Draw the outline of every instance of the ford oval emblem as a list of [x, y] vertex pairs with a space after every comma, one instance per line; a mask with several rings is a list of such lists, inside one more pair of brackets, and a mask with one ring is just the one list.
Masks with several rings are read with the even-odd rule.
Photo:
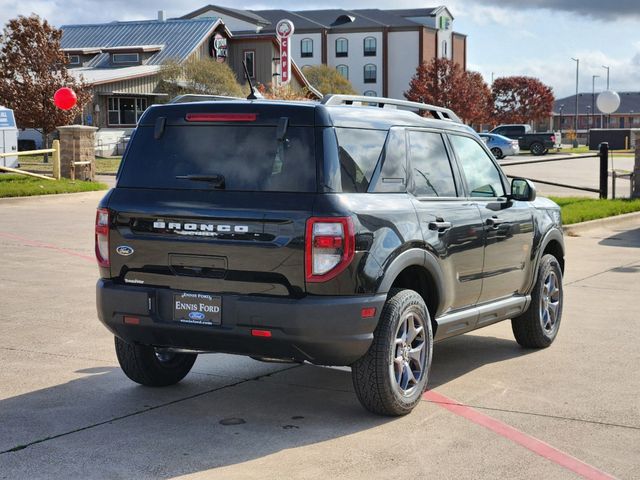
[[189, 318], [192, 320], [204, 320], [205, 316], [206, 315], [200, 312], [190, 312], [189, 314]]
[[133, 254], [134, 253], [134, 249], [132, 247], [123, 245], [116, 248], [116, 252], [120, 255], [125, 256], [129, 256]]

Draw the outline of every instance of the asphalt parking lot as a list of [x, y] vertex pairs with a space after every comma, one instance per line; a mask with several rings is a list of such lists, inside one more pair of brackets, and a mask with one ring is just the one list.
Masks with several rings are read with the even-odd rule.
[[[537, 163], [541, 160], [549, 160], [555, 157], [567, 157], [564, 153], [551, 153], [538, 157], [527, 154], [506, 157], [499, 162], [506, 174], [513, 176], [519, 176], [536, 180], [543, 180], [551, 182], [595, 189], [599, 189], [599, 159], [595, 157]], [[577, 196], [597, 198], [600, 194], [539, 183], [535, 182], [539, 194], [551, 196]], [[634, 171], [634, 158], [628, 155], [622, 155], [615, 152], [610, 152], [608, 172], [615, 170], [620, 173]], [[630, 182], [628, 178], [616, 178], [616, 198], [630, 197]], [[609, 199], [613, 196], [613, 181], [610, 173], [609, 180]], [[509, 166], [512, 162], [530, 161], [530, 164], [525, 164]]]
[[93, 225], [99, 193], [0, 201], [0, 475], [0, 479], [36, 478], [222, 478], [226, 479], [335, 478], [554, 478], [640, 478], [640, 349], [636, 333], [640, 330], [640, 225], [637, 220], [567, 238], [567, 268], [563, 323], [554, 346], [542, 351], [523, 350], [514, 342], [508, 321], [436, 345], [429, 392], [412, 414], [402, 418], [379, 418], [362, 410], [353, 392], [348, 369], [266, 364], [242, 357], [219, 354], [200, 356], [191, 374], [179, 386], [163, 389], [144, 388], [129, 381], [117, 367], [112, 338], [95, 317], [94, 288], [97, 272], [93, 257]]

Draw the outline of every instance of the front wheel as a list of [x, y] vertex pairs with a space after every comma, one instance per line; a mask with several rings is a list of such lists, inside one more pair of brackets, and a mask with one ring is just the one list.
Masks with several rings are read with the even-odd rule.
[[179, 382], [188, 374], [197, 358], [197, 354], [174, 353], [158, 351], [153, 347], [128, 343], [115, 336], [115, 349], [120, 366], [125, 374], [132, 380], [143, 385], [156, 387], [173, 385]]
[[559, 262], [553, 255], [547, 254], [542, 257], [538, 270], [538, 277], [531, 296], [531, 304], [526, 312], [520, 316], [512, 319], [512, 331], [517, 342], [522, 346], [528, 348], [546, 348], [552, 344], [558, 333], [562, 316], [563, 298], [562, 272]]
[[352, 378], [355, 390], [359, 400], [366, 409], [377, 414], [395, 416], [408, 414], [419, 402], [427, 384], [431, 364], [433, 345], [433, 337], [430, 315], [422, 298], [416, 291], [395, 289], [390, 292], [384, 306], [378, 326], [375, 331], [373, 343], [366, 354], [352, 365]]

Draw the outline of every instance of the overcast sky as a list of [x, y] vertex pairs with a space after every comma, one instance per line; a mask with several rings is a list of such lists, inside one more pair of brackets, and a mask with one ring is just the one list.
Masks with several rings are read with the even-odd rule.
[[479, 71], [490, 83], [492, 74], [496, 77], [506, 75], [533, 75], [552, 86], [557, 97], [568, 95], [575, 91], [575, 64], [570, 57], [580, 58], [580, 91], [591, 92], [593, 75], [600, 75], [596, 80], [596, 92], [605, 89], [606, 72], [602, 65], [611, 67], [611, 88], [620, 91], [640, 91], [640, 0], [456, 0], [433, 2], [423, 2], [408, 0], [331, 0], [306, 2], [253, 0], [180, 0], [134, 0], [0, 0], [0, 24], [20, 14], [27, 15], [34, 12], [58, 26], [73, 23], [97, 23], [120, 20], [154, 19], [158, 9], [164, 9], [169, 17], [180, 16], [209, 3], [252, 9], [283, 8], [293, 10], [324, 8], [397, 8], [447, 6], [454, 16], [454, 30], [468, 35], [468, 69]]

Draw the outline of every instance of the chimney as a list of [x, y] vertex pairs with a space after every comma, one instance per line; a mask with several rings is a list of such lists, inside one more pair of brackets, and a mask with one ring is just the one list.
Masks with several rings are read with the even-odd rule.
[[165, 12], [164, 10], [159, 10], [158, 13], [157, 17], [158, 21], [162, 22], [166, 21], [166, 17]]

